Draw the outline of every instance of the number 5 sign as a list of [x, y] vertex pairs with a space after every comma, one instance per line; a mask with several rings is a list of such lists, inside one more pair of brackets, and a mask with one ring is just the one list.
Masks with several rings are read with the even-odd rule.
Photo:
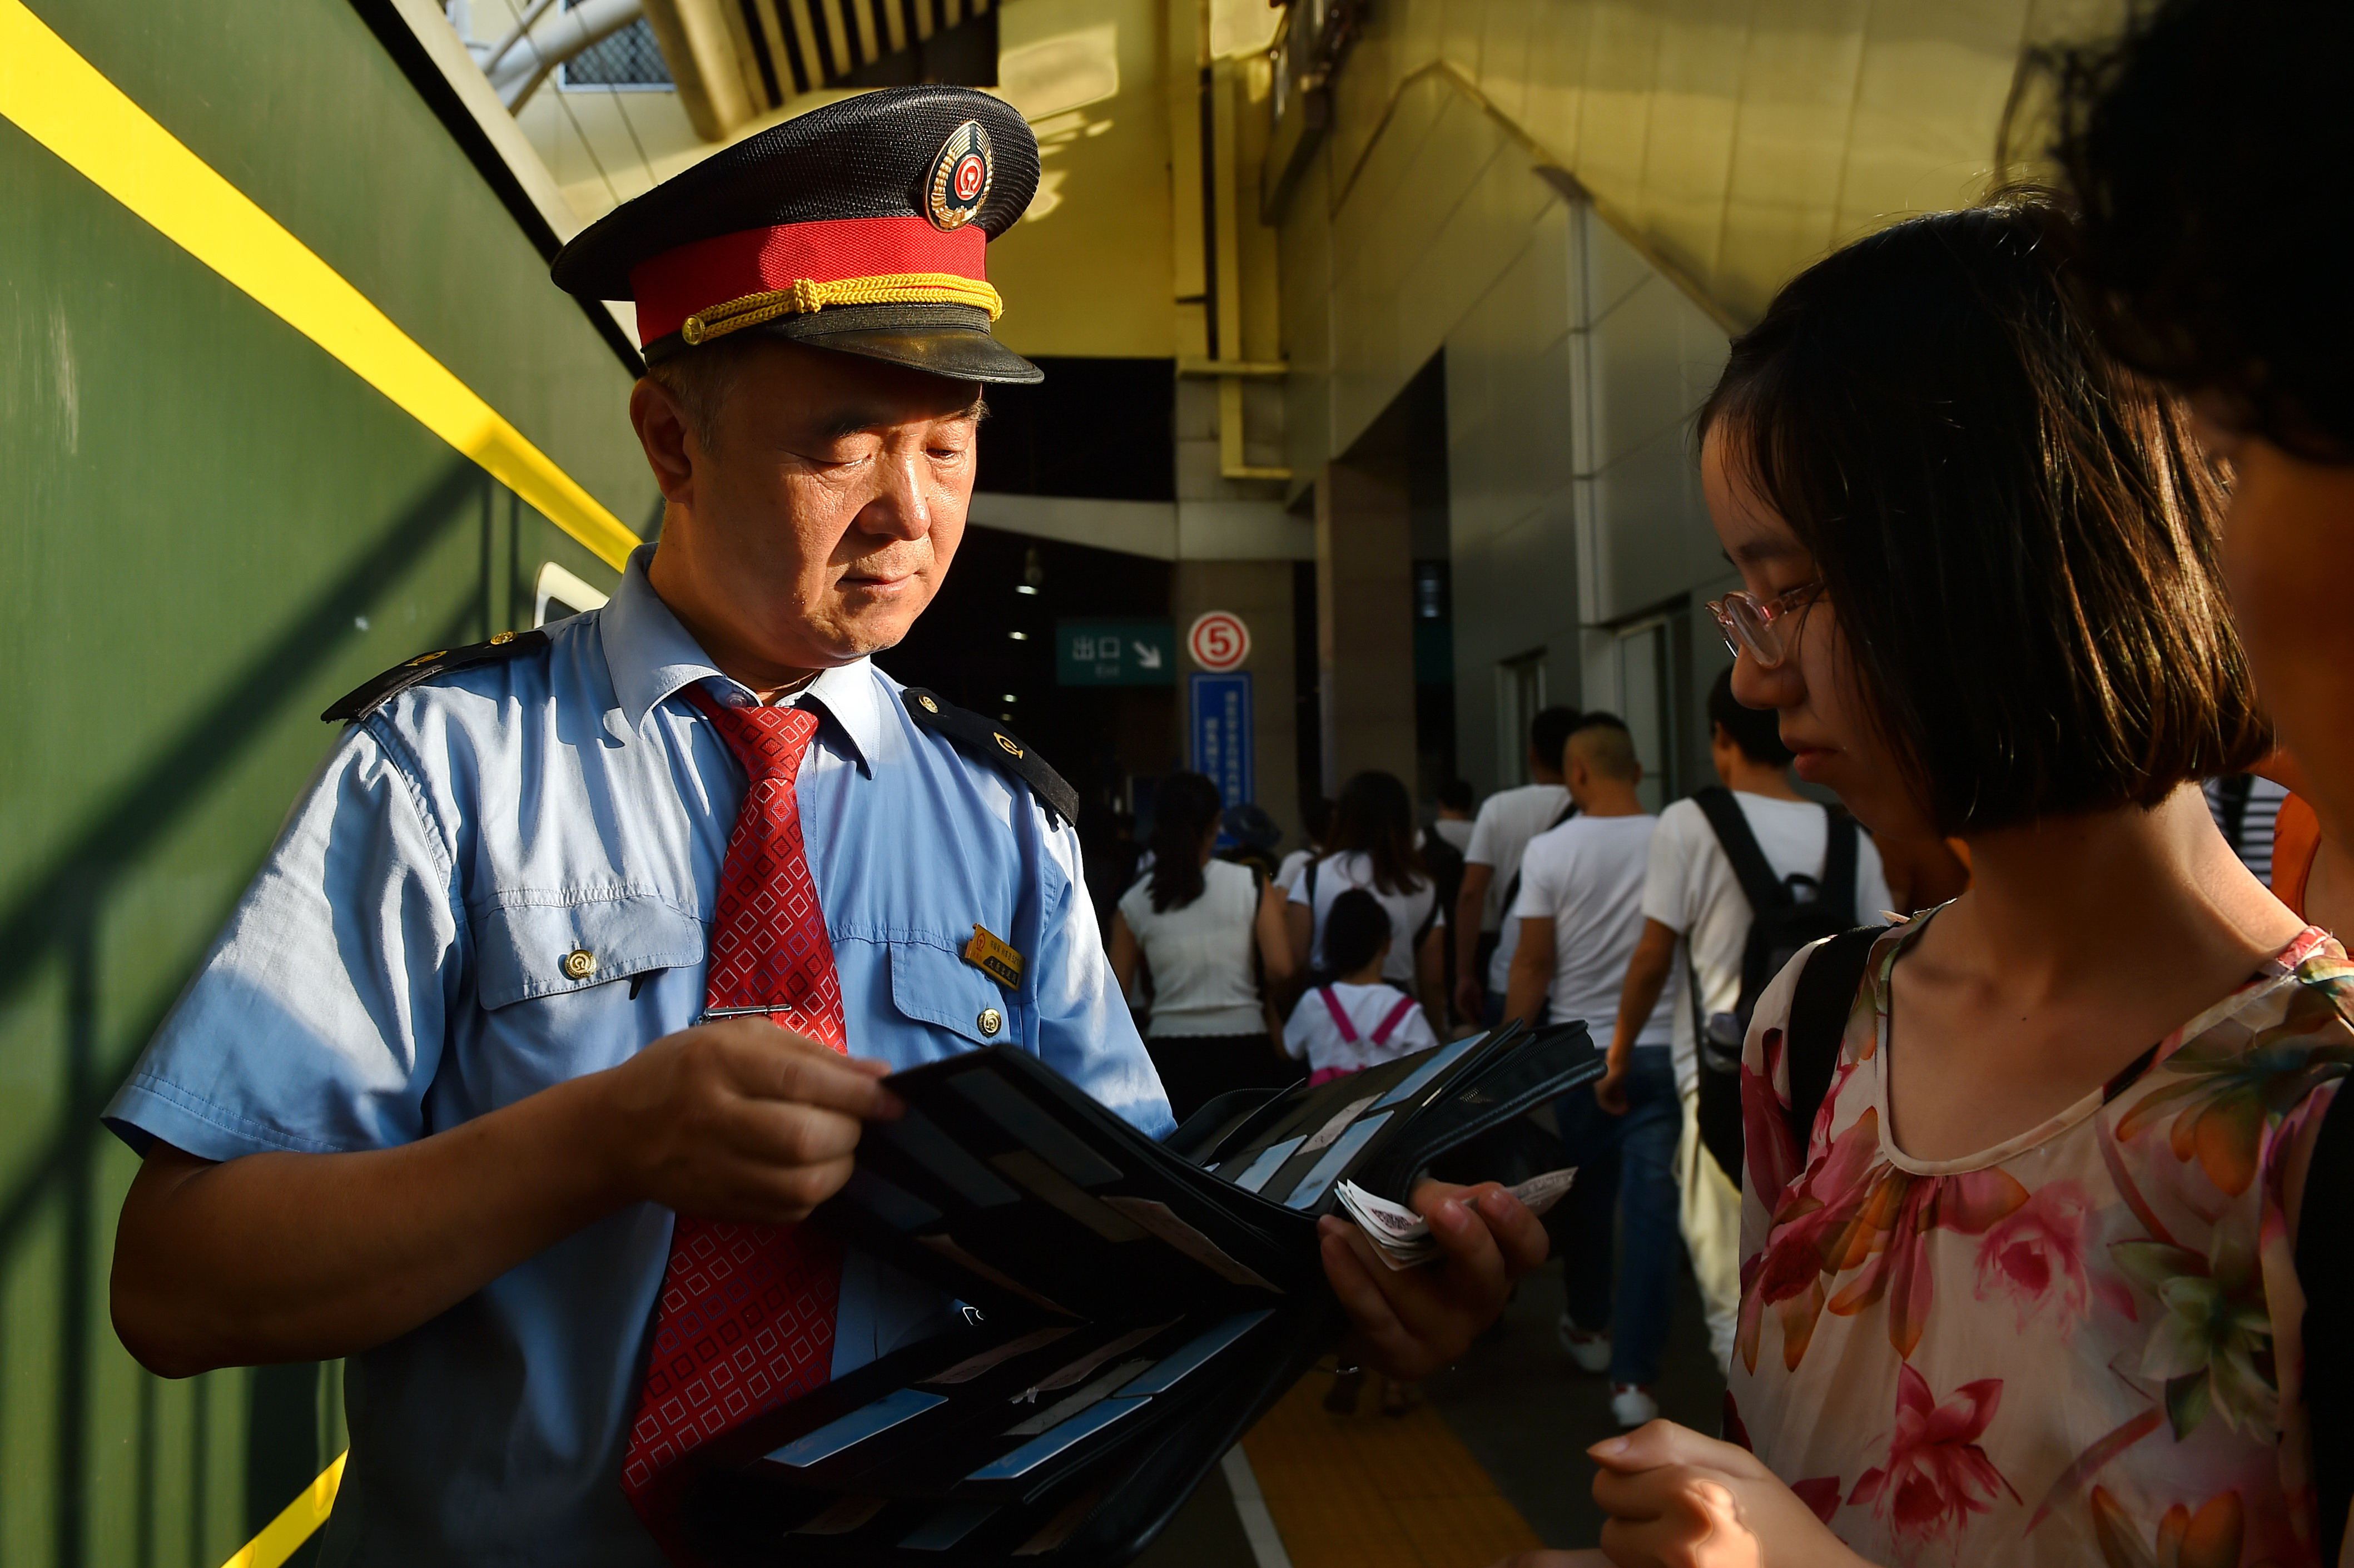
[[1209, 611], [1195, 619], [1187, 636], [1188, 652], [1195, 663], [1206, 671], [1225, 672], [1235, 669], [1246, 660], [1251, 649], [1251, 637], [1246, 625], [1237, 616], [1226, 611]]

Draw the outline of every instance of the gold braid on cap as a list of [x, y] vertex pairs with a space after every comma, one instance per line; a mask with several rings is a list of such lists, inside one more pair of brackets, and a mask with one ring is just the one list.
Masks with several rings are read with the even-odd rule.
[[989, 283], [955, 274], [930, 272], [864, 277], [823, 282], [800, 278], [788, 289], [753, 293], [689, 314], [679, 332], [689, 345], [787, 315], [817, 313], [827, 306], [900, 302], [963, 304], [985, 310], [992, 323], [1002, 313], [1002, 297]]

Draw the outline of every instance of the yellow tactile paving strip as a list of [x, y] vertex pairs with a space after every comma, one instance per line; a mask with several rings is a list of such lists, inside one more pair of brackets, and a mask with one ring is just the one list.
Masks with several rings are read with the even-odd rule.
[[1424, 1404], [1398, 1418], [1380, 1414], [1373, 1388], [1364, 1390], [1355, 1417], [1337, 1416], [1320, 1407], [1331, 1376], [1321, 1370], [1310, 1372], [1246, 1437], [1244, 1446], [1293, 1568], [1485, 1568], [1507, 1553], [1541, 1547], [1542, 1542], [1435, 1411]]

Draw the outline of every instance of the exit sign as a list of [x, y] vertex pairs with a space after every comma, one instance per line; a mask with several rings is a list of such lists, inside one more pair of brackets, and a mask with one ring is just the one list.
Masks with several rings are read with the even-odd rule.
[[1070, 686], [1169, 685], [1175, 683], [1176, 641], [1172, 621], [1136, 620], [1066, 620], [1056, 622], [1056, 674], [1058, 685]]

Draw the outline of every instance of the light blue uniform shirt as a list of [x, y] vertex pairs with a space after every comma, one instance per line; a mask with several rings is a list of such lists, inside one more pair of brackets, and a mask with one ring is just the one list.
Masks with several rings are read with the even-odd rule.
[[[157, 1139], [214, 1161], [261, 1151], [341, 1152], [405, 1144], [628, 1057], [694, 1022], [705, 1001], [705, 942], [745, 777], [720, 737], [679, 693], [693, 682], [737, 692], [652, 590], [639, 551], [609, 606], [552, 626], [546, 650], [442, 675], [402, 694], [345, 731], [193, 983], [106, 1111], [107, 1124], [140, 1150]], [[837, 959], [850, 1050], [905, 1068], [994, 1043], [1019, 1044], [1152, 1136], [1170, 1128], [1167, 1101], [1104, 960], [1071, 826], [1052, 818], [1023, 782], [913, 723], [892, 680], [864, 661], [824, 673], [796, 699], [822, 715], [797, 782], [809, 856]], [[656, 1564], [662, 1560], [624, 1501], [618, 1478], [673, 1226], [669, 1211], [638, 1203], [560, 1242], [419, 1328], [346, 1363], [351, 1457], [323, 1545], [325, 1563]], [[930, 1330], [948, 1305], [935, 1291], [856, 1255], [846, 1265], [833, 1368], [837, 1376]], [[1011, 991], [959, 956], [979, 923], [1026, 956], [1021, 988]], [[594, 972], [572, 979], [564, 959], [578, 948], [594, 955]]]

